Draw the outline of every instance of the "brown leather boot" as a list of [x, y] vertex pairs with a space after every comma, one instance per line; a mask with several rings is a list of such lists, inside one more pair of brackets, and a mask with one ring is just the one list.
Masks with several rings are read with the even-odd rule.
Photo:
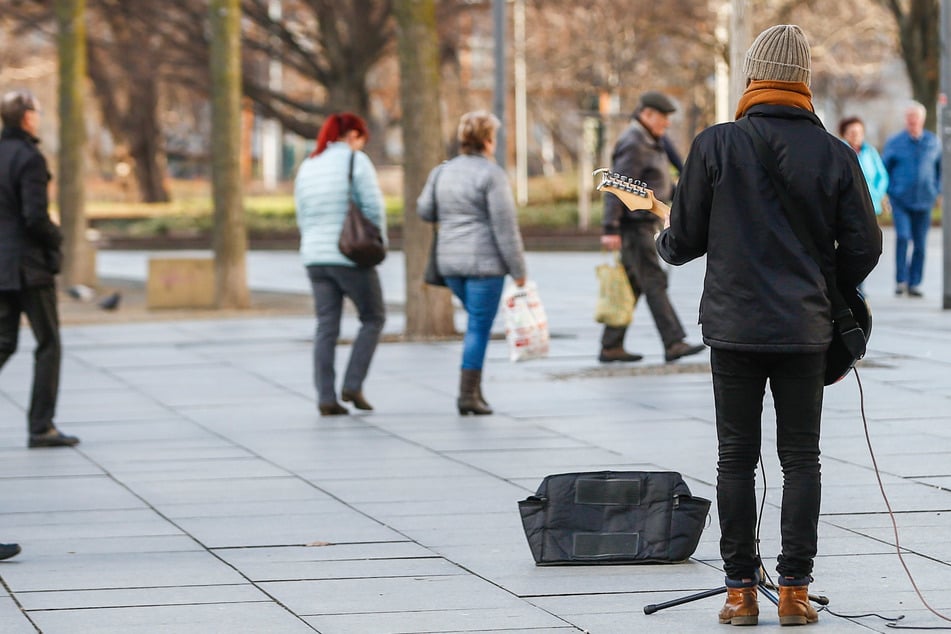
[[780, 625], [784, 626], [791, 625], [803, 625], [818, 622], [818, 614], [811, 604], [808, 597], [808, 585], [799, 585], [795, 586], [783, 585], [781, 580], [779, 587], [779, 603], [778, 610]]
[[460, 415], [474, 414], [475, 415], [491, 415], [493, 412], [489, 405], [485, 402], [481, 394], [481, 370], [463, 369], [460, 376], [460, 385], [459, 396], [457, 400], [457, 407]]
[[757, 625], [759, 611], [757, 599], [757, 589], [755, 585], [751, 587], [727, 588], [727, 599], [719, 614], [719, 624], [746, 625]]

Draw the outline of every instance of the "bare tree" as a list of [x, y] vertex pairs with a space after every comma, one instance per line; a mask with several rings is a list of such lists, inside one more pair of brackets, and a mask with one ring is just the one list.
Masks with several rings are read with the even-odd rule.
[[926, 126], [930, 129], [936, 129], [936, 107], [940, 75], [940, 50], [941, 44], [939, 35], [940, 9], [938, 0], [877, 0], [879, 4], [885, 6], [893, 17], [898, 28], [900, 50], [911, 84], [914, 99], [927, 106]]
[[90, 41], [88, 69], [103, 116], [103, 123], [119, 145], [125, 145], [132, 164], [141, 200], [145, 202], [164, 202], [171, 198], [165, 183], [165, 150], [159, 115], [161, 84], [166, 42], [155, 26], [160, 18], [151, 2], [124, 2], [120, 0], [92, 0], [96, 5], [95, 18], [100, 36]]
[[411, 338], [454, 334], [453, 311], [449, 290], [427, 285], [422, 280], [432, 235], [430, 227], [421, 221], [416, 212], [416, 199], [425, 182], [429, 170], [438, 164], [444, 155], [440, 135], [432, 130], [440, 131], [439, 60], [434, 0], [406, 0], [397, 3], [395, 10], [398, 27], [398, 44], [400, 68], [400, 86], [404, 148], [404, 231], [403, 235], [406, 283], [406, 335]]
[[240, 167], [239, 161], [241, 136], [240, 122], [241, 48], [240, 34], [241, 8], [239, 0], [211, 0], [209, 7], [211, 39], [212, 176], [214, 210], [215, 298], [217, 308], [247, 308], [250, 304], [246, 272], [247, 233], [243, 209]]
[[82, 158], [85, 144], [84, 97], [86, 32], [85, 27], [85, 0], [55, 0], [55, 15], [58, 28], [59, 89], [58, 112], [60, 127], [60, 142], [58, 162], [58, 201], [64, 238], [63, 278], [66, 284], [95, 284], [95, 272], [92, 266], [86, 234], [87, 225], [84, 206], [84, 179]]
[[[274, 20], [268, 12], [268, 0], [243, 0], [244, 16], [258, 28], [244, 30], [244, 42], [249, 54], [271, 55], [275, 39], [279, 42], [281, 61], [285, 68], [308, 80], [306, 90], [288, 91], [275, 91], [269, 88], [266, 78], [249, 72], [244, 76], [244, 90], [264, 115], [278, 119], [285, 128], [308, 138], [315, 138], [324, 115], [345, 109], [368, 116], [370, 102], [367, 78], [372, 68], [392, 47], [395, 35], [392, 20], [392, 0], [285, 0], [281, 20]], [[315, 86], [324, 89], [320, 99], [315, 99]]]

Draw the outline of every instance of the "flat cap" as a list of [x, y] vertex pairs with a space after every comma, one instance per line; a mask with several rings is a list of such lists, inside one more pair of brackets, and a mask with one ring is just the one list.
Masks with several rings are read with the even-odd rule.
[[646, 107], [654, 109], [665, 114], [669, 114], [675, 112], [677, 108], [673, 101], [668, 97], [662, 93], [657, 91], [649, 91], [642, 94], [639, 99], [639, 109]]

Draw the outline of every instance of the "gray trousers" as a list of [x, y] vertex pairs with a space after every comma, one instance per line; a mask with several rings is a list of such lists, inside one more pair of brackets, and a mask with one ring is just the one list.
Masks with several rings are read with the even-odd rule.
[[[633, 222], [623, 225], [620, 232], [622, 240], [621, 259], [635, 295], [646, 300], [665, 349], [673, 344], [684, 340], [686, 334], [667, 294], [667, 276], [661, 266], [654, 239], [655, 227], [653, 223], [645, 222]], [[627, 328], [606, 326], [602, 335], [602, 348], [607, 349], [622, 347]]]
[[361, 325], [353, 344], [343, 383], [342, 389], [355, 392], [361, 391], [385, 321], [385, 309], [379, 277], [375, 268], [363, 268], [334, 265], [308, 265], [307, 272], [311, 283], [317, 321], [314, 349], [314, 378], [319, 404], [328, 404], [336, 402], [335, 382], [335, 348], [339, 335], [344, 296], [350, 298], [356, 307]]

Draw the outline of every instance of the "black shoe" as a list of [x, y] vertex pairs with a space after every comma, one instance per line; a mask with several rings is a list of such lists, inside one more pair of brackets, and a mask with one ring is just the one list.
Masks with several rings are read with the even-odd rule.
[[366, 400], [361, 391], [344, 390], [341, 391], [341, 400], [345, 402], [352, 402], [355, 407], [360, 410], [365, 410], [369, 411], [373, 409], [372, 405]]
[[602, 349], [599, 355], [599, 360], [602, 363], [617, 362], [636, 362], [643, 359], [643, 355], [633, 353], [629, 353], [622, 348], [612, 348], [608, 349]]
[[673, 362], [683, 357], [699, 353], [704, 350], [706, 346], [703, 344], [690, 345], [684, 341], [680, 341], [669, 346], [665, 352], [665, 362]]
[[919, 298], [923, 297], [923, 294], [918, 287], [909, 287], [907, 292], [910, 297], [914, 297]]
[[0, 544], [0, 560], [8, 559], [20, 553], [22, 548], [17, 544]]
[[29, 448], [59, 447], [65, 446], [69, 447], [77, 445], [80, 441], [77, 437], [64, 434], [54, 427], [41, 434], [30, 435], [28, 445]]
[[349, 414], [349, 410], [336, 402], [324, 404], [318, 404], [318, 409], [321, 416], [332, 416], [345, 415]]
[[900, 296], [907, 292], [907, 285], [904, 283], [898, 283], [896, 286], [895, 290], [895, 294], [896, 296]]

